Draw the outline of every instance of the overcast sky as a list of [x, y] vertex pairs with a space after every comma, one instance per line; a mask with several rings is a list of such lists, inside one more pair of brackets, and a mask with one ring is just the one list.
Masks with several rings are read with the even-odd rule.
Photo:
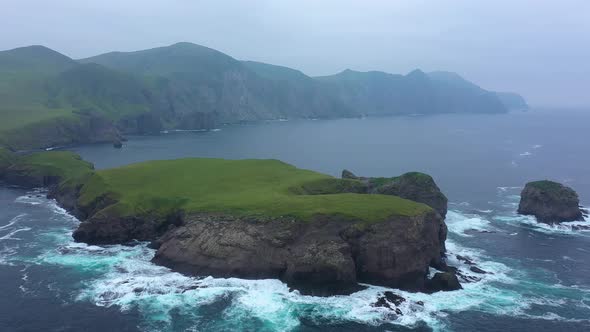
[[229, 0], [0, 0], [0, 50], [35, 44], [42, 44], [74, 58], [85, 57], [114, 50], [127, 51], [166, 45], [181, 41], [187, 41], [215, 48], [236, 58], [260, 61], [292, 67], [311, 75], [333, 74], [347, 68], [364, 71], [379, 70], [395, 73], [407, 73], [413, 69], [454, 71], [488, 89], [520, 92], [532, 105], [551, 106], [577, 106], [590, 105], [590, 0], [380, 0]]

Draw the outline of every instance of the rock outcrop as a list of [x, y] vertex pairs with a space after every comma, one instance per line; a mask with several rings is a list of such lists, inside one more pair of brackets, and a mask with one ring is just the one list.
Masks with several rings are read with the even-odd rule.
[[431, 292], [446, 291], [456, 290], [463, 289], [455, 273], [451, 272], [438, 272], [427, 282], [426, 287], [427, 291]]
[[440, 216], [432, 211], [426, 214], [414, 217], [393, 217], [387, 221], [364, 225], [360, 225], [353, 221], [322, 217], [306, 223], [288, 219], [263, 220], [250, 218], [246, 219], [223, 215], [200, 214], [187, 217], [185, 224], [168, 232], [158, 241], [159, 248], [154, 258], [155, 262], [186, 273], [201, 275], [230, 276], [246, 278], [278, 278], [306, 294], [323, 295], [345, 293], [358, 289], [357, 282], [363, 282], [418, 291], [427, 290], [427, 272], [429, 266], [441, 264], [446, 232], [446, 228]]
[[381, 194], [398, 196], [407, 199], [425, 204], [429, 206], [439, 213], [445, 219], [447, 212], [447, 205], [448, 201], [445, 195], [441, 191], [431, 176], [418, 172], [409, 172], [397, 177], [389, 178], [363, 177], [359, 177], [348, 170], [342, 170], [342, 179], [350, 179], [359, 180], [367, 185], [367, 193], [374, 194]]
[[527, 183], [521, 194], [521, 198], [518, 210], [518, 214], [530, 215], [534, 215], [539, 222], [548, 223], [555, 223], [584, 220], [583, 216], [583, 212], [580, 208], [578, 195], [573, 189], [556, 182], [545, 180]]

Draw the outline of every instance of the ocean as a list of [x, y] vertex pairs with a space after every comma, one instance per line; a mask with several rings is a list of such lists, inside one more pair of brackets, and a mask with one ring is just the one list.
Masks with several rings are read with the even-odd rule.
[[[277, 280], [245, 280], [233, 278], [187, 277], [149, 262], [155, 252], [144, 243], [128, 246], [91, 246], [73, 242], [71, 234], [78, 221], [45, 197], [45, 192], [5, 187], [0, 188], [0, 311], [0, 331], [403, 331], [590, 331], [590, 231], [577, 229], [586, 222], [567, 223], [557, 226], [538, 224], [534, 218], [516, 215], [520, 192], [527, 180], [550, 179], [565, 183], [577, 190], [583, 205], [590, 206], [590, 112], [553, 109], [493, 115], [449, 115], [330, 120], [271, 121], [253, 124], [225, 126], [206, 132], [170, 132], [157, 136], [130, 137], [122, 149], [114, 149], [109, 143], [69, 148], [101, 169], [146, 160], [188, 157], [253, 158], [274, 158], [305, 168], [338, 176], [346, 168], [361, 176], [394, 176], [409, 171], [422, 171], [431, 175], [449, 199], [447, 250], [449, 262], [471, 279], [462, 290], [429, 295], [391, 290], [407, 299], [400, 307], [402, 314], [371, 306], [387, 288], [368, 285], [365, 290], [346, 296], [322, 297], [302, 296]], [[475, 273], [458, 256], [467, 257], [488, 274]]]

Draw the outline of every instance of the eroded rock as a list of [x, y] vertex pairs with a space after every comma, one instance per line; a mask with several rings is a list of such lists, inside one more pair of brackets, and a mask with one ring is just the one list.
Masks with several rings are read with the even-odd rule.
[[521, 199], [519, 204], [518, 213], [526, 215], [534, 215], [539, 222], [548, 223], [557, 223], [571, 221], [579, 221], [584, 220], [582, 211], [579, 205], [579, 199], [577, 193], [571, 188], [556, 182], [545, 180], [527, 183], [521, 194]]

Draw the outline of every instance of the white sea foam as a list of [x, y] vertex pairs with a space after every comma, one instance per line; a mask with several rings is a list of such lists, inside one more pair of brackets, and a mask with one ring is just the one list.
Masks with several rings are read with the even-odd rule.
[[28, 227], [23, 227], [21, 228], [20, 228], [13, 230], [7, 234], [1, 237], [0, 236], [0, 240], [4, 241], [5, 240], [14, 240], [18, 241], [22, 240], [21, 238], [13, 237], [16, 234], [22, 232], [29, 231], [32, 229]]
[[490, 221], [476, 214], [463, 214], [457, 211], [449, 210], [445, 221], [450, 232], [452, 232], [460, 236], [470, 237], [474, 235], [467, 232], [470, 231], [476, 231], [480, 232], [485, 231], [491, 231], [495, 229], [491, 226]]
[[517, 189], [518, 189], [522, 188], [518, 186], [500, 186], [496, 188], [500, 190], [502, 191], [505, 191]]
[[20, 203], [32, 205], [39, 205], [44, 203], [45, 201], [44, 199], [39, 197], [36, 195], [24, 195], [26, 196], [21, 196], [16, 199], [15, 202]]
[[494, 220], [515, 225], [525, 226], [529, 229], [547, 234], [554, 234], [577, 235], [587, 236], [590, 235], [590, 223], [587, 221], [582, 221], [564, 222], [556, 224], [549, 224], [538, 222], [534, 216], [521, 215], [514, 213], [515, 214], [495, 216]]
[[11, 219], [8, 224], [1, 226], [0, 227], [0, 231], [4, 230], [14, 225], [20, 221], [29, 214], [23, 213], [22, 213]]
[[[469, 234], [468, 230], [487, 231], [493, 229], [491, 221], [474, 214], [468, 215], [452, 210], [448, 212], [447, 221], [450, 232], [459, 236], [447, 241], [448, 262], [459, 269], [460, 274], [477, 282], [463, 283], [463, 290], [430, 294], [414, 293], [368, 285], [366, 289], [347, 296], [319, 297], [307, 296], [291, 290], [279, 280], [246, 280], [234, 278], [196, 278], [183, 275], [150, 263], [155, 251], [144, 244], [133, 246], [94, 246], [72, 242], [71, 234], [74, 218], [56, 206], [55, 202], [44, 199], [47, 207], [64, 222], [62, 228], [54, 228], [46, 236], [54, 240], [55, 247], [45, 251], [34, 260], [34, 264], [60, 266], [84, 272], [85, 281], [76, 297], [77, 301], [88, 301], [100, 306], [117, 307], [123, 310], [137, 310], [144, 318], [143, 330], [167, 330], [174, 324], [175, 314], [193, 323], [187, 330], [227, 330], [244, 328], [243, 324], [254, 319], [261, 321], [267, 330], [282, 331], [297, 330], [303, 318], [309, 321], [337, 323], [354, 322], [374, 326], [389, 323], [412, 327], [425, 323], [436, 331], [446, 331], [445, 317], [450, 313], [472, 310], [495, 314], [533, 318], [526, 310], [536, 304], [556, 307], [564, 305], [548, 291], [557, 286], [541, 284], [527, 285], [529, 278], [524, 272], [491, 260], [484, 251], [462, 246], [458, 241]], [[399, 317], [390, 309], [372, 306], [385, 291], [391, 291], [407, 299], [398, 307], [404, 314]], [[200, 308], [223, 302], [219, 319], [204, 328], [199, 323], [209, 318], [201, 315]], [[465, 256], [488, 274], [479, 274], [471, 271], [468, 263], [456, 257]], [[585, 292], [587, 291], [563, 287], [562, 292]], [[546, 313], [548, 319], [557, 317]], [[60, 284], [50, 284], [53, 289]]]
[[521, 156], [531, 156], [532, 154], [531, 152], [527, 151], [522, 153], [518, 154]]
[[[494, 287], [489, 283], [502, 283], [511, 284], [517, 282], [507, 275], [511, 271], [507, 266], [484, 259], [482, 252], [464, 247], [455, 242], [448, 240], [447, 245], [450, 264], [458, 267], [463, 275], [480, 279], [476, 282], [463, 284], [465, 289], [451, 293], [437, 293], [432, 295], [407, 292], [369, 285], [367, 289], [347, 296], [321, 297], [305, 296], [296, 291], [292, 291], [283, 283], [277, 280], [246, 280], [234, 278], [192, 278], [171, 271], [164, 267], [153, 265], [150, 260], [154, 252], [143, 244], [135, 247], [113, 246], [106, 247], [86, 246], [82, 244], [65, 245], [66, 250], [56, 251], [59, 257], [45, 257], [44, 262], [72, 266], [87, 270], [92, 267], [106, 272], [86, 284], [77, 299], [89, 301], [102, 306], [118, 306], [123, 310], [137, 309], [144, 314], [153, 328], [171, 324], [172, 312], [180, 310], [182, 314], [191, 317], [203, 305], [230, 298], [230, 304], [224, 309], [223, 318], [237, 322], [255, 317], [273, 330], [292, 330], [299, 326], [301, 318], [334, 323], [353, 322], [370, 325], [390, 323], [412, 327], [423, 321], [436, 330], [444, 330], [445, 312], [456, 312], [469, 309], [479, 309], [505, 315], [527, 303], [514, 300], [521, 296], [513, 291], [507, 291]], [[404, 316], [398, 316], [388, 309], [372, 306], [385, 291], [392, 291], [408, 300], [399, 306]], [[490, 274], [477, 274], [469, 270], [469, 265], [456, 259], [456, 255], [467, 256]], [[418, 301], [425, 303], [419, 306]]]

